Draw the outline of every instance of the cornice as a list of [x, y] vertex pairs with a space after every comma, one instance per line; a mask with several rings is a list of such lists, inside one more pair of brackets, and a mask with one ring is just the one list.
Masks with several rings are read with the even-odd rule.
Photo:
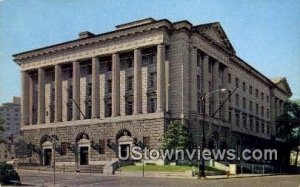
[[161, 30], [159, 29], [165, 30], [169, 29], [173, 26], [172, 25], [168, 20], [160, 20], [153, 23], [149, 23], [142, 25], [135, 26], [130, 28], [122, 29], [96, 35], [93, 37], [88, 37], [90, 38], [72, 40], [67, 42], [57, 44], [25, 52], [13, 55], [15, 61], [16, 61], [19, 65], [22, 60], [33, 57], [40, 56], [47, 54], [52, 54], [56, 52], [63, 51], [65, 51], [69, 49], [75, 49], [79, 48], [83, 46], [87, 46], [96, 44], [123, 37], [130, 36], [134, 35], [138, 33], [147, 32], [153, 30]]

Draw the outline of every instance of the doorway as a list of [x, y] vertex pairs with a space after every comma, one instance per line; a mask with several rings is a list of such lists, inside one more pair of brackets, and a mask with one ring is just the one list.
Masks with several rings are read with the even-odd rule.
[[122, 158], [128, 157], [130, 153], [129, 154], [130, 150], [130, 144], [121, 144], [120, 147], [121, 154], [120, 152]]
[[50, 166], [51, 165], [52, 157], [52, 149], [44, 149], [44, 165], [46, 166]]
[[89, 151], [88, 147], [80, 147], [80, 165], [87, 165], [89, 164], [88, 160], [89, 162], [88, 155], [89, 157], [88, 151]]

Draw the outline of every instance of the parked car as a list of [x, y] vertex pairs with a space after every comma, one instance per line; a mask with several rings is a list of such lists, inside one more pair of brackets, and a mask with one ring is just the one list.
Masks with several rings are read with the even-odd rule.
[[20, 180], [19, 174], [16, 172], [12, 164], [2, 163], [0, 163], [0, 184], [19, 184], [21, 183]]

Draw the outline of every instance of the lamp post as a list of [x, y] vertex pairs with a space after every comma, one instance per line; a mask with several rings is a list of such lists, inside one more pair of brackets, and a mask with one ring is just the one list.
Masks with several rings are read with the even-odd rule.
[[[202, 121], [202, 141], [201, 154], [203, 153], [205, 144], [205, 115], [206, 111], [205, 108], [205, 104], [206, 98], [207, 98], [214, 93], [219, 92], [224, 92], [228, 90], [224, 88], [221, 89], [213, 91], [203, 95], [201, 98], [202, 107], [201, 105], [201, 107], [203, 112], [202, 113], [203, 118]], [[199, 165], [198, 178], [203, 177], [201, 178], [206, 178], [205, 171], [205, 163], [203, 158], [202, 158], [201, 162], [201, 166], [199, 162]]]

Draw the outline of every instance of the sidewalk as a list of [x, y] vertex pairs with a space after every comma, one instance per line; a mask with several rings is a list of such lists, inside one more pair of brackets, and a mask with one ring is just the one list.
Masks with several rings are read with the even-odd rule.
[[[199, 178], [196, 176], [192, 176], [192, 172], [191, 171], [181, 172], [163, 172], [147, 171], [144, 173], [144, 177], [151, 178], [168, 178], [195, 179]], [[102, 176], [123, 177], [143, 177], [143, 172], [141, 171], [116, 171], [114, 175], [112, 174], [106, 175], [108, 174], [96, 173], [86, 173], [66, 172], [56, 172], [57, 176], [62, 174], [66, 175], [70, 175], [74, 174], [84, 176]], [[207, 175], [206, 180], [220, 179], [237, 178], [255, 177], [272, 176], [277, 175], [278, 174], [239, 174], [237, 175], [230, 175], [228, 178], [227, 175], [214, 175], [208, 176]], [[19, 174], [26, 174], [30, 173], [34, 174], [35, 173], [48, 174], [53, 174], [53, 172], [49, 171], [26, 170], [25, 170], [23, 169], [18, 171]]]

